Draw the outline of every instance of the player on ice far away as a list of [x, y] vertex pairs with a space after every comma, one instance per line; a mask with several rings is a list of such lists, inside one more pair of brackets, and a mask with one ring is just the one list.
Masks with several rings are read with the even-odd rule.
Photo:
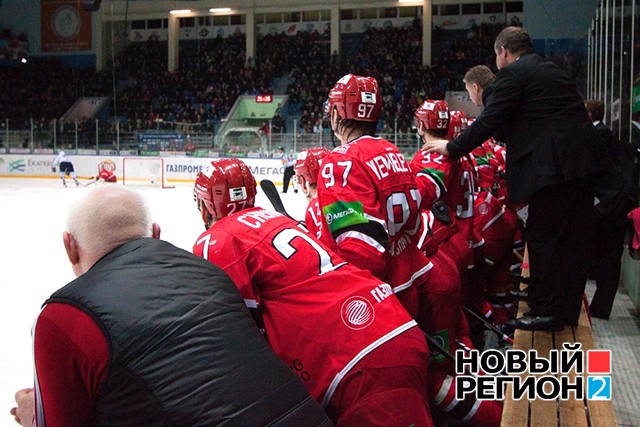
[[66, 181], [65, 177], [70, 175], [74, 181], [77, 187], [79, 183], [77, 179], [77, 176], [74, 170], [74, 166], [65, 152], [61, 150], [57, 156], [52, 163], [52, 172], [56, 173], [56, 169], [59, 165], [60, 177], [64, 186], [67, 187]]

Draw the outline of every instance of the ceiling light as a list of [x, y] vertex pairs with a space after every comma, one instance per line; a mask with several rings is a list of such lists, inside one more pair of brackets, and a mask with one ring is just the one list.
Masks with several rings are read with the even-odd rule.
[[210, 7], [209, 12], [214, 13], [219, 13], [230, 12], [231, 10], [231, 8], [211, 8]]
[[170, 14], [179, 15], [192, 13], [190, 9], [178, 9], [176, 10], [172, 10], [171, 9]]

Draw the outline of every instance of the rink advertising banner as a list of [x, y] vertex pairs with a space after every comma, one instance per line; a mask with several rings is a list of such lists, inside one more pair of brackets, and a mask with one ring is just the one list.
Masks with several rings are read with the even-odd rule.
[[[56, 155], [52, 153], [38, 155], [13, 153], [9, 154], [0, 154], [0, 178], [10, 177], [17, 178], [58, 178], [60, 173], [51, 171], [51, 165]], [[198, 173], [208, 165], [214, 157], [218, 157], [220, 153], [212, 152], [213, 156], [203, 157], [174, 156], [168, 157], [163, 156], [164, 162], [164, 172], [166, 180], [172, 184], [193, 184]], [[109, 152], [99, 156], [76, 153], [68, 149], [66, 154], [70, 154], [76, 173], [83, 178], [95, 176], [100, 162], [108, 160], [116, 166], [116, 174], [120, 180], [123, 167], [123, 157], [116, 156]], [[284, 168], [280, 159], [245, 158], [241, 160], [249, 167], [256, 180], [268, 179], [280, 184], [284, 173]], [[150, 158], [142, 155], [141, 158]]]
[[92, 49], [92, 16], [90, 12], [83, 10], [80, 6], [80, 2], [76, 0], [41, 0], [41, 18], [42, 52], [63, 52], [86, 51]]

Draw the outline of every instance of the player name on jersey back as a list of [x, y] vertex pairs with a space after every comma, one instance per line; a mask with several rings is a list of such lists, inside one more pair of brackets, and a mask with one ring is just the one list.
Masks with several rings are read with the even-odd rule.
[[410, 170], [408, 165], [402, 154], [390, 152], [391, 153], [384, 153], [376, 156], [370, 160], [366, 161], [366, 165], [370, 168], [379, 180], [381, 180], [389, 176], [389, 173], [410, 172]]

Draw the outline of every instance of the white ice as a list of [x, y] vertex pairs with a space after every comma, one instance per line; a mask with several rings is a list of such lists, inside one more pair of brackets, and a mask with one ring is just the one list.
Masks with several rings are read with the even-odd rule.
[[[59, 179], [26, 179], [0, 178], [0, 269], [2, 293], [0, 300], [0, 363], [0, 427], [17, 426], [9, 412], [10, 408], [15, 406], [14, 395], [18, 389], [33, 386], [33, 363], [31, 339], [31, 328], [43, 302], [56, 290], [75, 278], [73, 274], [62, 243], [62, 234], [69, 205], [77, 196], [90, 190], [92, 186], [75, 187], [72, 181], [68, 180], [69, 188], [64, 188]], [[193, 186], [184, 184], [171, 189], [147, 188], [136, 188], [147, 199], [154, 221], [161, 225], [161, 238], [188, 251], [204, 228], [193, 198]], [[301, 192], [296, 195], [290, 187], [287, 194], [281, 194], [288, 213], [298, 219], [302, 219], [307, 202]], [[259, 189], [255, 204], [269, 209], [273, 208]]]

